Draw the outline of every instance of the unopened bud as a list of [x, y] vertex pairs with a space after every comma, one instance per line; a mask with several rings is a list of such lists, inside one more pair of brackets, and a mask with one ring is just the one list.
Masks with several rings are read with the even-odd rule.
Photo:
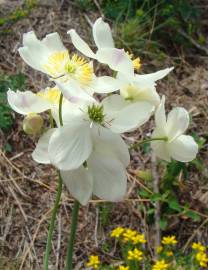
[[23, 129], [26, 134], [31, 135], [35, 135], [39, 134], [42, 128], [43, 124], [43, 120], [41, 116], [35, 113], [31, 113], [26, 116], [23, 121]]

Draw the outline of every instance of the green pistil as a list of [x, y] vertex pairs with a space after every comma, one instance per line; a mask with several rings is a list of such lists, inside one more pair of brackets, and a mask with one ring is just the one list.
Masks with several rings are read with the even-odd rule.
[[69, 62], [70, 63], [66, 63], [65, 68], [66, 72], [71, 74], [75, 73], [76, 67]]
[[90, 119], [94, 122], [101, 124], [104, 122], [104, 110], [102, 104], [101, 106], [93, 104], [94, 105], [88, 106], [88, 114]]

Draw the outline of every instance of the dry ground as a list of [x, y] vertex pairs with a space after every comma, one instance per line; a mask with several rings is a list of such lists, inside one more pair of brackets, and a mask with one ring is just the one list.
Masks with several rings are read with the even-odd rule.
[[[14, 152], [6, 155], [1, 149], [0, 160], [0, 270], [14, 269], [37, 270], [42, 269], [43, 256], [46, 244], [47, 232], [57, 184], [56, 183], [57, 178], [55, 170], [49, 166], [37, 165], [31, 158], [31, 153], [36, 141], [29, 138], [21, 131], [21, 117], [14, 115], [16, 119], [13, 131], [8, 134], [0, 133], [0, 139], [1, 147], [6, 140], [13, 146]], [[40, 38], [51, 32], [58, 31], [62, 36], [64, 42], [68, 48], [73, 50], [70, 40], [66, 34], [66, 29], [75, 28], [86, 40], [90, 40], [90, 21], [94, 21], [100, 15], [99, 11], [86, 14], [78, 12], [71, 1], [60, 1], [42, 1], [41, 5], [35, 8], [28, 17], [15, 23], [12, 27], [12, 35], [0, 35], [0, 73], [14, 74], [19, 70], [28, 77], [27, 88], [38, 91], [45, 86], [47, 81], [45, 76], [33, 70], [25, 64], [18, 55], [17, 48], [21, 45], [23, 33], [34, 29]], [[109, 252], [102, 247], [110, 229], [118, 225], [137, 228], [146, 232], [150, 240], [149, 250], [151, 248], [153, 227], [147, 225], [145, 217], [137, 207], [147, 203], [131, 199], [136, 197], [135, 188], [139, 188], [142, 183], [141, 179], [135, 177], [136, 170], [151, 166], [149, 153], [143, 155], [139, 152], [134, 152], [132, 164], [129, 169], [129, 189], [126, 202], [114, 204], [110, 210], [110, 220], [104, 230], [100, 223], [100, 201], [94, 200], [85, 207], [81, 208], [79, 215], [79, 223], [76, 246], [75, 259], [75, 269], [83, 269], [83, 262], [90, 253], [99, 252], [106, 262], [110, 259], [117, 257], [114, 248]], [[190, 130], [201, 136], [207, 136], [208, 132], [208, 71], [207, 66], [208, 60], [206, 56], [196, 60], [194, 65], [186, 61], [184, 56], [180, 54], [175, 70], [172, 75], [157, 86], [160, 94], [164, 93], [167, 97], [168, 109], [176, 105], [181, 105], [191, 112], [193, 118]], [[66, 252], [66, 241], [69, 233], [72, 199], [66, 190], [62, 195], [62, 199], [53, 240], [53, 247], [50, 265], [50, 269], [64, 269], [64, 259]], [[188, 182], [188, 198], [194, 198], [193, 208], [202, 212], [208, 204], [208, 170], [198, 173], [193, 170], [192, 177]], [[174, 232], [180, 232], [180, 238], [187, 240], [193, 235], [193, 230], [198, 228], [201, 224], [192, 222], [184, 218], [175, 218]], [[6, 14], [15, 8], [22, 1], [0, 1], [0, 14]], [[130, 141], [144, 137], [149, 130], [154, 125], [153, 120], [142, 129], [126, 140]], [[175, 59], [170, 59], [165, 63], [160, 63], [160, 66], [151, 69], [163, 68], [173, 63]], [[200, 229], [196, 235], [199, 239], [207, 235], [206, 228], [203, 228], [203, 235]], [[201, 156], [207, 166], [207, 148], [202, 151]], [[206, 214], [202, 221], [207, 219]], [[99, 65], [96, 71], [99, 72]]]

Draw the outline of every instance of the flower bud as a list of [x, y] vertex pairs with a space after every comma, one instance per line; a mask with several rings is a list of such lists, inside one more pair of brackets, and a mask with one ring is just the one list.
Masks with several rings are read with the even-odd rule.
[[26, 134], [31, 135], [35, 135], [39, 134], [42, 128], [43, 124], [43, 120], [41, 116], [35, 113], [31, 113], [26, 116], [23, 121], [23, 129]]

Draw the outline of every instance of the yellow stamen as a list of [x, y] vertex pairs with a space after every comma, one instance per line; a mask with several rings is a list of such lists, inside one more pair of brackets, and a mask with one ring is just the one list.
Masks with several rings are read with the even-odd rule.
[[54, 88], [47, 88], [44, 90], [38, 92], [37, 95], [53, 104], [58, 104], [59, 102], [60, 97], [61, 93], [61, 91], [56, 87], [52, 87]]
[[48, 61], [47, 63], [43, 65], [43, 67], [50, 76], [54, 78], [59, 78], [64, 82], [68, 80], [73, 79], [77, 81], [82, 85], [84, 86], [88, 86], [92, 79], [93, 75], [93, 70], [89, 63], [83, 58], [75, 54], [71, 57], [70, 58], [69, 54], [67, 50], [63, 51], [61, 51], [55, 52], [48, 57]]
[[132, 61], [134, 68], [136, 71], [139, 71], [141, 67], [141, 61], [139, 57], [138, 57], [134, 59], [133, 60], [134, 57], [135, 56], [127, 51], [127, 54]]

